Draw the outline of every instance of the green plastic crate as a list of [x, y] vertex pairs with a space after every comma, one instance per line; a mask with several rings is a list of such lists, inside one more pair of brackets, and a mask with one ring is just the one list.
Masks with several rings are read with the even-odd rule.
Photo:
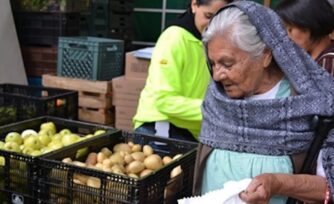
[[74, 78], [79, 78], [93, 80], [110, 80], [115, 77], [122, 75], [124, 72], [124, 41], [120, 40], [104, 38], [90, 37], [59, 37], [58, 52], [57, 75]]

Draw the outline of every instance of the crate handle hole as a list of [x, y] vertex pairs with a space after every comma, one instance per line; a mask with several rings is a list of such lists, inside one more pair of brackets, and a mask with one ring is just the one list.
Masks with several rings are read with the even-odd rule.
[[85, 91], [83, 91], [82, 90], [81, 95], [85, 95], [90, 96], [98, 97], [102, 94], [98, 93], [91, 92]]
[[87, 49], [87, 46], [85, 45], [81, 45], [74, 43], [69, 43], [69, 45], [68, 43], [69, 47], [74, 48], [83, 49]]
[[114, 45], [111, 47], [106, 48], [107, 51], [117, 51], [118, 49], [116, 45]]

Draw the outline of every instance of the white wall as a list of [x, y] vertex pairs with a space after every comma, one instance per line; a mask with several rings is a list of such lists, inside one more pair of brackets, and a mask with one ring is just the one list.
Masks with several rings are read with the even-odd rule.
[[10, 0], [0, 0], [0, 83], [10, 83], [23, 84], [27, 84], [27, 79], [25, 71], [19, 46], [18, 40], [14, 23], [13, 17], [10, 6]]

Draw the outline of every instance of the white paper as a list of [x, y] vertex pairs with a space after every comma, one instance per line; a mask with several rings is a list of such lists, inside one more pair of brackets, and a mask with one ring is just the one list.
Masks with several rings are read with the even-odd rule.
[[239, 197], [239, 193], [246, 189], [249, 184], [251, 181], [251, 179], [242, 179], [244, 180], [236, 181], [230, 181], [225, 183], [223, 189], [216, 190], [205, 194], [202, 196], [197, 196], [178, 200], [178, 204], [231, 204], [244, 204], [244, 203]]
[[151, 59], [152, 54], [154, 47], [149, 47], [145, 48], [134, 51], [134, 56], [138, 58]]

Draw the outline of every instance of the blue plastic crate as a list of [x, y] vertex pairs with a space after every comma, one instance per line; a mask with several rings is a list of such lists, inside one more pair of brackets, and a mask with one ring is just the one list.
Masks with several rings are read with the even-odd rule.
[[28, 77], [28, 84], [31, 86], [37, 86], [41, 87], [42, 85], [42, 81], [41, 77]]
[[110, 80], [115, 77], [120, 76], [124, 73], [124, 44], [123, 40], [110, 39], [106, 38], [88, 37], [59, 37], [58, 52], [57, 75], [60, 76], [93, 80]]

